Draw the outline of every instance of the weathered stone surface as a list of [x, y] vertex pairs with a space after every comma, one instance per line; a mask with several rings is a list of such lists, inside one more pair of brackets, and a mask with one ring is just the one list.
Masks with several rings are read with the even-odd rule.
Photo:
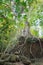
[[20, 60], [19, 61], [19, 56], [17, 55], [12, 55], [10, 59], [11, 62], [19, 62]]

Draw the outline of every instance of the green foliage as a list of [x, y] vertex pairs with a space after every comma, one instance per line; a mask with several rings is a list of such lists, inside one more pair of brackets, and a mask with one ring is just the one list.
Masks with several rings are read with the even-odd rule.
[[[12, 39], [15, 39], [15, 37], [21, 33], [21, 31], [25, 27], [25, 22], [28, 21], [30, 25], [30, 27], [32, 26], [38, 26], [38, 25], [41, 26], [41, 30], [43, 29], [43, 0], [0, 0], [0, 45], [1, 45], [0, 50], [2, 47], [3, 43], [5, 47], [7, 44], [12, 42]], [[38, 37], [39, 36], [40, 38], [39, 31], [36, 30], [36, 29], [35, 30], [33, 28], [32, 29], [30, 28], [32, 34]], [[40, 20], [40, 23], [39, 24], [37, 24], [38, 20]], [[43, 35], [43, 34], [42, 35]], [[43, 37], [43, 36], [42, 37]]]

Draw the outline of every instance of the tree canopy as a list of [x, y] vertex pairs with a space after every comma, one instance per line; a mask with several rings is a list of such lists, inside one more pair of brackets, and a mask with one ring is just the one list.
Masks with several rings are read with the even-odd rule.
[[[29, 22], [30, 28], [30, 32], [31, 30], [32, 35], [39, 37], [43, 37], [43, 0], [0, 0], [0, 37], [1, 47], [3, 42], [3, 44], [6, 43], [5, 45], [12, 42], [13, 40], [14, 42], [14, 38], [18, 35], [21, 34], [21, 30], [25, 27], [25, 23], [26, 21]], [[3, 46], [3, 48], [4, 48], [4, 47]], [[3, 49], [2, 48], [2, 50], [3, 50]]]

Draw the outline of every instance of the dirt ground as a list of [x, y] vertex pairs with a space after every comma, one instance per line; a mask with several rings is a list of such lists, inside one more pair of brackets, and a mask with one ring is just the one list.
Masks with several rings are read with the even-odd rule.
[[31, 65], [43, 65], [43, 62], [36, 62]]
[[32, 65], [43, 65], [43, 58], [41, 59], [37, 59], [34, 64], [33, 62]]

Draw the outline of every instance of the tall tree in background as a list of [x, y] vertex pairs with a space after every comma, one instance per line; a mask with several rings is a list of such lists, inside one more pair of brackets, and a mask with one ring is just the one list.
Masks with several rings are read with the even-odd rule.
[[[17, 36], [21, 35], [21, 29], [22, 31], [25, 27], [26, 20], [29, 22], [30, 28], [31, 33], [35, 36], [39, 37], [43, 37], [43, 33], [42, 34], [43, 31], [43, 0], [0, 0], [0, 40], [1, 48], [2, 48], [2, 44], [6, 44], [5, 45], [9, 43], [12, 44], [10, 43], [14, 43], [14, 39], [15, 40]], [[41, 30], [42, 32], [40, 32]], [[37, 5], [36, 6], [36, 4], [37, 4]], [[40, 25], [39, 26], [39, 24], [40, 24]], [[4, 48], [4, 47], [3, 46], [3, 48]], [[2, 49], [2, 50], [3, 50], [4, 49]]]

